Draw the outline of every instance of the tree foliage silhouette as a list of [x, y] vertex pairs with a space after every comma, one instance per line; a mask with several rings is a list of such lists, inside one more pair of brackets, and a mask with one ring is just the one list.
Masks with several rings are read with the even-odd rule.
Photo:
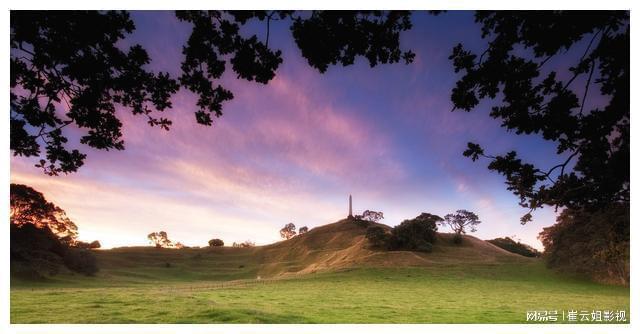
[[381, 212], [370, 210], [366, 210], [361, 214], [361, 219], [372, 222], [376, 222], [377, 224], [380, 220], [384, 219], [384, 213], [380, 211]]
[[550, 267], [585, 274], [594, 279], [611, 283], [628, 284], [630, 277], [630, 214], [628, 205], [615, 204], [605, 210], [590, 212], [584, 210], [566, 209], [559, 216], [555, 225], [543, 229], [539, 236], [540, 240], [545, 248], [545, 256]]
[[473, 232], [477, 232], [476, 226], [480, 224], [479, 218], [475, 213], [465, 210], [458, 210], [454, 213], [445, 215], [444, 220], [439, 222], [440, 225], [447, 226], [453, 230], [455, 234], [452, 240], [455, 244], [459, 244], [463, 242], [462, 234], [466, 234], [467, 230]]
[[[237, 78], [266, 84], [272, 79], [283, 60], [281, 51], [269, 48], [269, 34], [271, 21], [289, 21], [293, 38], [310, 65], [324, 73], [331, 64], [351, 65], [359, 57], [365, 57], [371, 65], [413, 61], [413, 52], [399, 48], [399, 33], [412, 28], [408, 11], [317, 11], [296, 13], [291, 11], [178, 11], [177, 18], [192, 25], [192, 31], [183, 48], [184, 57], [179, 78], [173, 78], [167, 73], [155, 73], [144, 68], [152, 61], [142, 46], [121, 47], [126, 36], [134, 31], [135, 26], [128, 13], [123, 11], [10, 11], [11, 40], [10, 119], [11, 132], [10, 147], [14, 155], [41, 158], [36, 166], [49, 175], [74, 172], [83, 165], [86, 155], [72, 145], [64, 128], [68, 126], [82, 132], [79, 143], [101, 150], [123, 150], [122, 123], [115, 110], [119, 107], [147, 118], [148, 124], [168, 130], [173, 122], [158, 114], [172, 107], [171, 97], [181, 86], [197, 95], [195, 118], [199, 124], [212, 125], [214, 117], [222, 116], [223, 103], [233, 98], [233, 93], [221, 85], [219, 80], [227, 69], [227, 60]], [[257, 35], [243, 36], [239, 29], [250, 21], [264, 22], [267, 36], [263, 42]]]
[[[499, 156], [487, 154], [479, 144], [469, 143], [464, 155], [474, 160], [484, 157], [490, 160], [488, 168], [504, 175], [508, 189], [520, 197], [520, 205], [530, 210], [520, 219], [523, 224], [531, 220], [531, 212], [545, 205], [573, 209], [598, 210], [618, 202], [629, 202], [630, 153], [629, 149], [630, 71], [629, 13], [625, 11], [588, 11], [520, 12], [506, 11], [492, 12], [478, 11], [474, 17], [481, 26], [482, 38], [490, 39], [487, 48], [478, 55], [458, 44], [451, 55], [455, 71], [463, 74], [450, 95], [456, 110], [471, 111], [483, 100], [492, 100], [491, 117], [500, 120], [503, 127], [518, 134], [535, 134], [557, 145], [558, 164], [547, 167], [539, 167], [523, 161], [515, 150]], [[546, 68], [553, 58], [572, 51], [578, 53], [577, 59], [562, 72]], [[593, 95], [600, 95], [607, 103], [599, 108]]]
[[10, 223], [18, 227], [29, 224], [41, 229], [48, 229], [64, 243], [68, 245], [72, 245], [76, 242], [77, 234], [77, 225], [67, 217], [65, 211], [51, 202], [47, 201], [43, 194], [28, 186], [21, 184], [16, 184], [12, 183], [10, 186]]
[[220, 247], [224, 246], [224, 242], [223, 240], [218, 238], [215, 238], [208, 241], [209, 248], [210, 247]]
[[308, 232], [309, 228], [307, 226], [304, 226], [300, 227], [298, 231], [298, 235], [300, 235]]
[[[83, 163], [86, 155], [68, 146], [68, 139], [62, 129], [70, 124], [84, 132], [78, 141], [82, 144], [102, 150], [124, 149], [121, 130], [122, 124], [116, 115], [116, 106], [120, 105], [130, 110], [133, 114], [146, 116], [150, 125], [167, 129], [171, 123], [168, 119], [154, 116], [154, 110], [161, 111], [171, 107], [170, 95], [178, 90], [178, 84], [165, 73], [154, 73], [144, 70], [144, 66], [150, 62], [147, 52], [138, 44], [123, 50], [116, 45], [135, 28], [127, 12], [112, 12], [78, 11], [67, 12], [51, 11], [11, 11], [11, 74], [10, 115], [11, 133], [10, 146], [14, 155], [41, 156], [38, 166], [50, 175], [76, 171]], [[46, 153], [41, 153], [41, 145], [45, 148]]]
[[476, 226], [480, 224], [479, 217], [475, 213], [465, 210], [458, 210], [454, 213], [445, 215], [443, 221], [439, 222], [440, 225], [444, 225], [448, 226], [458, 235], [462, 234], [466, 234], [468, 228], [472, 232], [477, 232]]
[[149, 239], [150, 243], [154, 245], [157, 248], [166, 248], [173, 247], [173, 243], [168, 237], [167, 233], [164, 231], [160, 231], [158, 232], [153, 232], [149, 234], [148, 234], [147, 238]]
[[294, 224], [292, 223], [288, 223], [279, 231], [282, 238], [287, 240], [295, 236], [296, 234], [296, 228]]
[[10, 249], [11, 273], [30, 278], [41, 278], [48, 275], [55, 275], [63, 265], [71, 270], [89, 275], [93, 275], [98, 270], [95, 257], [87, 249], [101, 247], [98, 241], [88, 243], [77, 240], [77, 227], [66, 215], [65, 211], [46, 199], [43, 194], [28, 186], [20, 184], [10, 184]]

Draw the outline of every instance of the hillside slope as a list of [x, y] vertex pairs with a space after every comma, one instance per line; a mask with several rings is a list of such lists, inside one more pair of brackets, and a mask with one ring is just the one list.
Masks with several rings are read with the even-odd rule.
[[431, 253], [426, 253], [403, 251], [384, 251], [371, 249], [365, 237], [366, 228], [345, 219], [334, 223], [317, 227], [299, 236], [269, 245], [250, 248], [217, 247], [213, 248], [157, 249], [150, 247], [128, 247], [96, 252], [100, 271], [99, 275], [112, 277], [115, 282], [125, 280], [129, 282], [152, 280], [207, 280], [220, 281], [229, 280], [282, 277], [359, 267], [422, 267], [467, 264], [494, 264], [511, 262], [532, 261], [528, 258], [508, 252], [487, 242], [471, 236], [464, 236], [462, 245], [453, 245], [452, 234], [440, 233]]
[[[426, 253], [403, 251], [384, 251], [371, 249], [364, 235], [367, 229], [345, 219], [338, 222], [317, 227], [302, 235], [273, 244], [256, 248], [256, 254], [259, 258], [260, 268], [259, 273], [266, 276], [270, 276], [311, 273], [318, 271], [331, 270], [353, 267], [394, 267], [427, 266], [437, 264], [458, 263], [495, 263], [519, 261], [528, 261], [523, 257], [506, 251], [490, 243], [471, 236], [464, 236], [461, 246], [452, 243], [453, 234], [443, 233], [438, 233], [438, 239], [431, 253]], [[388, 228], [386, 225], [379, 225]]]

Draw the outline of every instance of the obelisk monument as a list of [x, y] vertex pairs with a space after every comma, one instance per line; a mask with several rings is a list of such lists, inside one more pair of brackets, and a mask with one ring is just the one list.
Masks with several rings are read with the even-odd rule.
[[350, 193], [349, 198], [349, 211], [348, 218], [353, 218], [352, 211], [352, 197]]

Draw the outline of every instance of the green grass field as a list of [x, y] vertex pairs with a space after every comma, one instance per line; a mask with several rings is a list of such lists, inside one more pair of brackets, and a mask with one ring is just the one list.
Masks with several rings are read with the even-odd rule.
[[476, 264], [461, 263], [437, 264], [426, 267], [382, 268], [356, 268], [324, 273], [316, 273], [276, 280], [255, 280], [258, 267], [250, 250], [229, 250], [214, 253], [194, 250], [171, 251], [163, 249], [161, 257], [155, 255], [153, 250], [138, 252], [135, 259], [127, 252], [104, 251], [99, 254], [102, 271], [95, 277], [65, 274], [46, 282], [29, 282], [12, 279], [10, 319], [12, 323], [524, 323], [527, 310], [589, 311], [596, 310], [625, 310], [629, 319], [629, 287], [602, 285], [557, 274], [545, 268], [540, 260]]

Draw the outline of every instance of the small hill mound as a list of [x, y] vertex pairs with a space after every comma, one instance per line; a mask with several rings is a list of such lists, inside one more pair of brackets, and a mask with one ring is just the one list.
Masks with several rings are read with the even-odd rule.
[[[523, 257], [506, 251], [490, 243], [471, 236], [464, 236], [462, 244], [457, 245], [452, 242], [453, 234], [439, 233], [432, 253], [425, 253], [406, 251], [386, 251], [371, 249], [365, 237], [366, 227], [361, 226], [348, 219], [344, 219], [335, 223], [321, 226], [313, 229], [306, 233], [284, 241], [269, 245], [255, 248], [255, 254], [260, 265], [259, 274], [266, 277], [310, 273], [321, 271], [363, 266], [386, 267], [426, 266], [438, 264], [457, 263], [496, 263], [512, 261], [527, 260]], [[387, 225], [378, 224], [384, 228], [391, 229]]]
[[[462, 244], [458, 245], [453, 243], [453, 234], [438, 233], [431, 253], [404, 251], [388, 251], [372, 249], [365, 237], [366, 228], [347, 218], [338, 222], [318, 227], [291, 239], [264, 246], [248, 248], [217, 247], [209, 248], [159, 249], [152, 247], [128, 247], [109, 250], [100, 250], [95, 252], [100, 270], [99, 274], [114, 281], [142, 282], [175, 280], [180, 281], [223, 281], [245, 279], [286, 277], [323, 271], [331, 271], [357, 267], [431, 267], [461, 264], [496, 264], [509, 262], [534, 260], [504, 250], [490, 243], [471, 236], [464, 236]], [[388, 225], [377, 224], [386, 229], [391, 229]]]

